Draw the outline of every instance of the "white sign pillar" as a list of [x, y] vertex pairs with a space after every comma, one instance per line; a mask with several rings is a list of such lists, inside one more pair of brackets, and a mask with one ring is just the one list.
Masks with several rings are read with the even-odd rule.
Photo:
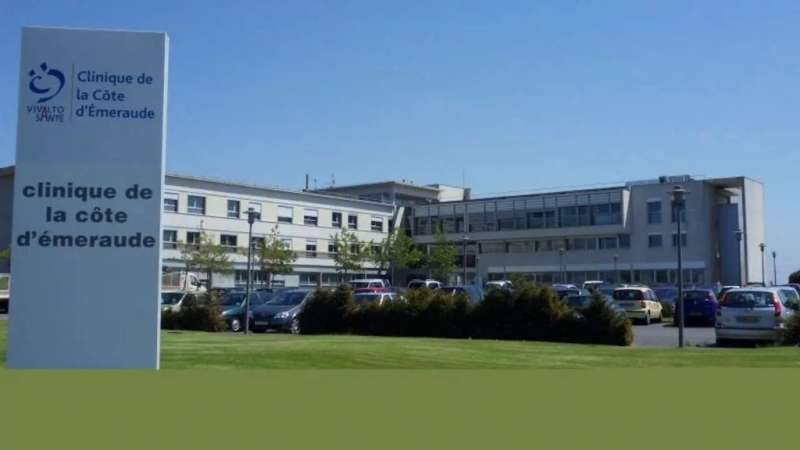
[[11, 289], [7, 365], [14, 368], [159, 368], [159, 323], [161, 216], [164, 168], [168, 39], [165, 33], [42, 28], [23, 28], [19, 89], [18, 132], [13, 204]]

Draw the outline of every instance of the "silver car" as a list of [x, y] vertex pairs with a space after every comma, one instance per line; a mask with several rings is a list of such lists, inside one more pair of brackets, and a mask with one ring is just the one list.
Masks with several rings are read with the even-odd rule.
[[724, 294], [717, 310], [715, 328], [717, 345], [721, 345], [734, 340], [763, 341], [777, 341], [782, 339], [786, 321], [794, 314], [800, 302], [797, 292], [792, 289], [777, 287], [772, 288], [754, 287], [732, 289]]

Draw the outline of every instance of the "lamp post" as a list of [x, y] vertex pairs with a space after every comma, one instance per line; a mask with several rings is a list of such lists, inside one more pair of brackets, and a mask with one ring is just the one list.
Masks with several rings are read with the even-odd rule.
[[465, 234], [462, 238], [463, 244], [463, 256], [462, 260], [463, 268], [463, 285], [466, 286], [467, 284], [467, 249], [469, 237]]
[[762, 285], [766, 287], [765, 278], [765, 252], [766, 244], [760, 242], [759, 246], [761, 253], [762, 271]]
[[565, 279], [564, 258], [565, 250], [563, 247], [559, 248], [559, 265], [560, 277], [560, 281], [562, 284], [565, 283]]
[[258, 214], [252, 207], [247, 210], [247, 218], [249, 226], [248, 237], [247, 268], [246, 294], [245, 297], [245, 313], [244, 317], [245, 323], [244, 333], [248, 335], [249, 331], [250, 305], [250, 298], [252, 283], [252, 251], [253, 247], [252, 232], [253, 225]]
[[772, 251], [773, 265], [773, 286], [777, 286], [777, 265], [776, 261], [777, 255], [776, 251]]
[[619, 257], [618, 253], [613, 255], [614, 269], [614, 275], [615, 279], [614, 282], [615, 284], [619, 284], [619, 279], [618, 262]]
[[679, 340], [678, 344], [680, 349], [684, 347], [684, 322], [683, 293], [682, 249], [683, 241], [681, 231], [681, 224], [683, 216], [683, 211], [685, 204], [686, 190], [680, 186], [675, 186], [672, 191], [672, 199], [673, 205], [677, 210], [677, 215], [676, 219], [677, 225], [677, 237], [676, 241], [677, 253], [678, 285], [678, 291], [677, 304], [679, 332]]

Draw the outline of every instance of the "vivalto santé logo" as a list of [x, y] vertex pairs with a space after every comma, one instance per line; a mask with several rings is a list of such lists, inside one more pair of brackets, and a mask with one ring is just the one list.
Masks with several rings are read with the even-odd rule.
[[31, 69], [28, 73], [29, 77], [28, 88], [36, 97], [36, 102], [27, 106], [27, 110], [28, 114], [33, 116], [36, 122], [55, 122], [60, 123], [64, 121], [65, 109], [63, 105], [53, 104], [49, 101], [53, 99], [63, 90], [65, 83], [65, 78], [63, 72], [55, 68], [48, 66], [46, 62], [42, 62], [38, 67]]

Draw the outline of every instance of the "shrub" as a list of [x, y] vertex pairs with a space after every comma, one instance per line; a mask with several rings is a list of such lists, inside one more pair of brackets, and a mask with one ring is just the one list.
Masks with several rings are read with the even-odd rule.
[[298, 316], [301, 334], [321, 334], [346, 332], [349, 328], [347, 317], [349, 310], [353, 308], [351, 288], [347, 285], [342, 283], [335, 290], [317, 289]]
[[675, 313], [675, 305], [671, 303], [663, 303], [662, 301], [662, 317], [665, 318], [673, 318]]
[[788, 345], [800, 345], [800, 312], [796, 312], [791, 317], [786, 324], [786, 329], [784, 335], [784, 343]]
[[207, 331], [211, 332], [222, 331], [227, 328], [224, 320], [221, 316], [221, 311], [219, 305], [219, 297], [213, 294], [203, 294], [196, 296], [191, 296], [184, 301], [179, 312], [166, 311], [162, 311], [161, 316], [161, 327], [164, 329], [177, 329], [199, 331]]
[[596, 294], [589, 306], [581, 311], [582, 318], [578, 322], [576, 338], [577, 342], [626, 346], [631, 345], [633, 341], [633, 332], [630, 320], [613, 310], [608, 303]]
[[800, 270], [793, 272], [789, 277], [789, 283], [800, 284]]

